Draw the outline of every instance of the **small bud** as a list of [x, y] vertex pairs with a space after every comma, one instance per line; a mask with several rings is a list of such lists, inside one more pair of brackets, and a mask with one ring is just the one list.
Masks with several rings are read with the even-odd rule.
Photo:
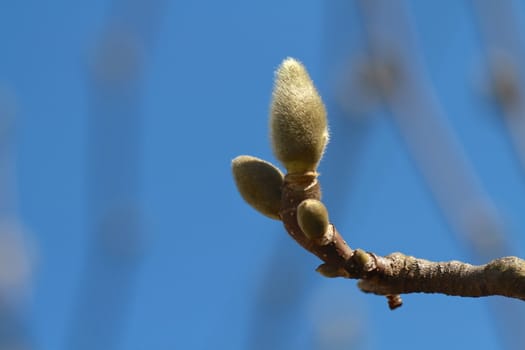
[[317, 91], [304, 66], [293, 58], [287, 58], [282, 63], [276, 73], [270, 116], [270, 124], [272, 145], [275, 156], [286, 168], [289, 173], [303, 173], [311, 171], [315, 171], [328, 141], [328, 133], [325, 107]]
[[237, 188], [244, 200], [259, 212], [273, 219], [280, 220], [279, 213], [281, 202], [281, 190], [284, 176], [280, 170], [270, 163], [252, 156], [238, 156], [232, 162], [232, 169], [233, 175]]
[[317, 267], [316, 272], [320, 273], [323, 276], [329, 278], [343, 277], [347, 278], [351, 277], [347, 271], [340, 267], [331, 265], [326, 263], [324, 263]]
[[352, 258], [355, 263], [356, 263], [358, 267], [364, 271], [367, 265], [369, 264], [370, 260], [368, 253], [361, 249], [356, 249], [353, 254]]
[[327, 209], [320, 200], [312, 199], [307, 199], [302, 201], [297, 208], [297, 221], [299, 226], [306, 236], [312, 240], [319, 240], [323, 238], [328, 231], [329, 221]]

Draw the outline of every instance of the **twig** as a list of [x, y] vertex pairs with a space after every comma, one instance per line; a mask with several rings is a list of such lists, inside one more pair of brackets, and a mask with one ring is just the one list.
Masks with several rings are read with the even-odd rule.
[[449, 295], [468, 297], [477, 297], [498, 295], [525, 300], [525, 261], [516, 257], [505, 257], [494, 260], [484, 265], [477, 266], [458, 261], [434, 262], [405, 255], [401, 253], [394, 253], [384, 257], [360, 249], [352, 250], [334, 226], [330, 225], [322, 239], [316, 240], [309, 239], [301, 230], [297, 221], [297, 205], [306, 199], [320, 199], [321, 193], [316, 173], [301, 175], [285, 175], [282, 196], [281, 219], [290, 236], [306, 249], [325, 262], [316, 270], [326, 277], [342, 277], [360, 280], [358, 286], [364, 292], [387, 296], [390, 308], [395, 309], [403, 304], [399, 294], [414, 293], [439, 293]]
[[362, 291], [381, 295], [390, 294], [421, 293], [439, 293], [449, 295], [468, 297], [477, 297], [499, 295], [525, 300], [525, 261], [516, 257], [505, 257], [496, 259], [484, 265], [477, 266], [458, 261], [440, 262], [434, 262], [405, 255], [401, 253], [394, 253], [384, 257], [379, 257], [372, 253], [366, 253], [371, 259], [372, 270], [360, 279], [359, 286]]

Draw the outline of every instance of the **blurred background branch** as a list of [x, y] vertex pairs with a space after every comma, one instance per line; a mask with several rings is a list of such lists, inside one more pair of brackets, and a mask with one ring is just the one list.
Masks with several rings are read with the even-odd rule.
[[0, 349], [33, 349], [34, 345], [32, 340], [29, 321], [30, 299], [33, 275], [33, 268], [35, 257], [35, 247], [31, 247], [31, 242], [19, 219], [17, 198], [13, 141], [14, 130], [16, 122], [16, 112], [17, 108], [13, 91], [6, 86], [0, 85]]
[[86, 267], [80, 286], [77, 305], [72, 316], [71, 332], [67, 340], [66, 349], [119, 349], [134, 295], [137, 270], [147, 245], [141, 202], [142, 145], [143, 115], [142, 101], [145, 60], [154, 40], [157, 25], [161, 16], [164, 1], [134, 1], [115, 1], [109, 22], [92, 52], [89, 74], [90, 114], [89, 163], [90, 185], [89, 212], [93, 236], [88, 249]]

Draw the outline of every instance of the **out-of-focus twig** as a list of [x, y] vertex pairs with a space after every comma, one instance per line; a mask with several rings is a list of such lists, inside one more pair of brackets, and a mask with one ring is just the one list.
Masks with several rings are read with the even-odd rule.
[[471, 4], [479, 24], [479, 29], [482, 38], [481, 43], [485, 47], [487, 66], [490, 76], [489, 90], [501, 108], [502, 118], [521, 166], [525, 171], [525, 72], [520, 64], [525, 58], [525, 47], [523, 34], [519, 27], [518, 12], [512, 1], [484, 0], [472, 0]]
[[472, 250], [476, 260], [482, 261], [499, 256], [505, 255], [509, 252], [500, 215], [481, 185], [452, 130], [431, 86], [430, 80], [425, 72], [405, 1], [395, 1], [371, 0], [359, 2], [369, 46], [371, 77], [375, 79], [378, 92], [382, 97], [407, 145], [409, 151], [425, 179], [448, 222], [454, 230]]
[[141, 86], [144, 69], [145, 52], [150, 48], [165, 0], [140, 1], [116, 1], [108, 25], [94, 51], [89, 80], [89, 89], [91, 101], [90, 140], [89, 148], [90, 184], [89, 209], [93, 235], [90, 244], [77, 306], [73, 311], [72, 329], [66, 344], [66, 349], [116, 349], [119, 345], [135, 283], [136, 268], [143, 253], [144, 236], [142, 212], [140, 203], [141, 123], [142, 119]]
[[32, 272], [32, 259], [26, 238], [17, 214], [13, 156], [12, 139], [15, 114], [15, 106], [14, 97], [8, 89], [0, 86], [0, 349], [15, 349], [26, 350], [33, 347], [28, 334], [27, 305]]
[[[423, 60], [417, 45], [406, 2], [402, 0], [393, 1], [383, 0], [360, 0], [359, 3], [368, 40], [369, 50], [373, 71], [379, 72], [377, 80], [378, 91], [381, 95], [403, 137], [414, 160], [430, 188], [440, 208], [449, 224], [470, 250], [475, 261], [483, 262], [493, 258], [512, 254], [511, 247], [507, 239], [500, 215], [482, 187], [446, 121], [445, 116], [432, 89], [431, 84], [423, 67]], [[492, 305], [506, 344], [520, 350], [524, 345], [523, 333], [516, 325], [523, 324], [523, 315], [511, 300], [490, 300]], [[385, 67], [380, 69], [373, 68], [378, 65]]]

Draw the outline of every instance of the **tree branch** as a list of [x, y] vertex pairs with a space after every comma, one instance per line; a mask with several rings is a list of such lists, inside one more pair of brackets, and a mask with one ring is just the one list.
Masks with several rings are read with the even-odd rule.
[[352, 250], [329, 220], [328, 212], [321, 200], [321, 192], [316, 170], [328, 141], [328, 132], [325, 107], [304, 66], [293, 58], [286, 58], [277, 71], [271, 107], [270, 120], [272, 146], [277, 159], [285, 166], [287, 173], [284, 177], [282, 172], [270, 163], [251, 156], [239, 156], [232, 161], [232, 169], [237, 188], [247, 203], [263, 214], [273, 219], [280, 219], [291, 237], [304, 248], [325, 262], [316, 269], [324, 276], [358, 279], [360, 288], [365, 292], [386, 295], [390, 309], [394, 309], [402, 305], [400, 294], [420, 292], [472, 297], [499, 295], [525, 300], [525, 261], [515, 257], [499, 258], [485, 265], [475, 266], [456, 261], [446, 262], [433, 262], [396, 253], [383, 257], [360, 249]]
[[525, 261], [516, 257], [507, 257], [496, 259], [484, 265], [475, 266], [458, 261], [440, 262], [434, 262], [409, 256], [399, 253], [394, 253], [384, 257], [379, 257], [371, 253], [365, 253], [370, 257], [372, 268], [370, 272], [364, 274], [358, 284], [362, 291], [381, 295], [413, 293], [439, 293], [449, 295], [468, 297], [477, 297], [499, 295], [525, 300]]
[[498, 295], [525, 300], [525, 261], [516, 257], [507, 257], [496, 259], [484, 265], [476, 266], [458, 261], [434, 262], [405, 255], [401, 253], [394, 253], [384, 257], [360, 249], [352, 250], [334, 226], [330, 225], [324, 235], [318, 239], [310, 239], [301, 230], [297, 221], [297, 206], [305, 199], [320, 199], [321, 193], [316, 172], [300, 175], [286, 175], [283, 183], [280, 217], [289, 235], [304, 248], [320, 258], [324, 263], [316, 270], [326, 277], [342, 277], [359, 280], [358, 286], [364, 292], [387, 296], [390, 308], [395, 309], [403, 304], [399, 294], [414, 293], [438, 293], [466, 297], [477, 297]]

